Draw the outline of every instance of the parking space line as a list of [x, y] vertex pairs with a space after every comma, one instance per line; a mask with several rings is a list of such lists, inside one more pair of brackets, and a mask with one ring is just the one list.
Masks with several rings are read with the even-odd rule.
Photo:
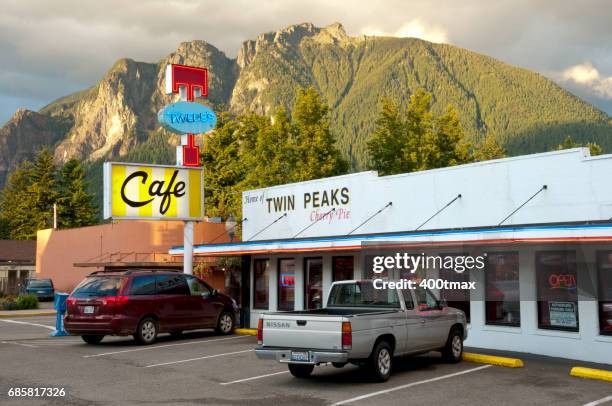
[[183, 363], [194, 361], [202, 360], [206, 359], [213, 358], [230, 355], [244, 353], [249, 352], [253, 352], [254, 350], [255, 349], [250, 349], [248, 350], [238, 351], [226, 353], [218, 354], [188, 359], [168, 362], [156, 364], [149, 365], [145, 366], [146, 368], [162, 366], [174, 364]]
[[288, 369], [285, 371], [277, 372], [253, 377], [241, 379], [228, 382], [223, 382], [219, 384], [223, 385], [230, 385], [234, 384], [248, 381], [255, 380], [272, 376], [289, 373]]
[[602, 404], [612, 400], [612, 395], [600, 399], [592, 402], [590, 402], [582, 406], [594, 406]]
[[6, 319], [0, 319], [0, 321], [7, 323], [9, 323], [25, 325], [40, 327], [47, 328], [45, 329], [55, 330], [55, 327], [36, 323], [33, 323], [21, 321]]
[[90, 358], [131, 352], [150, 350], [161, 348], [180, 346], [212, 342], [228, 340], [245, 338], [250, 336], [238, 336], [236, 337], [231, 337], [208, 340], [191, 341], [189, 342], [162, 345], [143, 347], [125, 350], [116, 351], [89, 355], [84, 355], [83, 358]]
[[37, 346], [28, 344], [23, 344], [23, 343], [7, 341], [3, 341], [0, 343], [5, 344], [12, 344], [26, 347], [33, 348], [38, 348]]
[[437, 381], [450, 378], [461, 375], [474, 372], [488, 368], [492, 367], [492, 365], [485, 365], [482, 366], [466, 370], [450, 374], [444, 375], [429, 379], [418, 381], [395, 387], [370, 393], [334, 403], [332, 406], [348, 404], [356, 401], [365, 399], [376, 396], [381, 395], [400, 390], [412, 387], [419, 385]]

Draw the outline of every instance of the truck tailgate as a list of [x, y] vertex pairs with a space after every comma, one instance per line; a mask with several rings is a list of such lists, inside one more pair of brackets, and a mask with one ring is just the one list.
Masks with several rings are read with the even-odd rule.
[[281, 313], [277, 314], [265, 314], [263, 317], [263, 346], [276, 347], [313, 349], [338, 350], [342, 349], [341, 338], [341, 333], [343, 317], [337, 316], [323, 316], [284, 314]]

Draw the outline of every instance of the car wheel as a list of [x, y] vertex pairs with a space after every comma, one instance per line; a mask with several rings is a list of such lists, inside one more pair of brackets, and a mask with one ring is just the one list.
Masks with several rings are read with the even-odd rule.
[[301, 378], [305, 378], [310, 376], [313, 371], [314, 367], [314, 365], [302, 364], [289, 364], [288, 367], [290, 372], [294, 377]]
[[134, 337], [139, 344], [149, 345], [155, 342], [158, 332], [158, 327], [157, 323], [153, 318], [149, 317], [144, 317], [139, 324], [136, 333]]
[[371, 373], [374, 379], [379, 382], [383, 382], [388, 380], [391, 374], [393, 365], [393, 352], [390, 345], [385, 341], [380, 341], [375, 347], [370, 357], [368, 364]]
[[83, 341], [89, 344], [99, 344], [102, 340], [104, 337], [104, 335], [83, 335], [80, 337], [84, 340]]
[[216, 328], [216, 332], [224, 335], [231, 334], [234, 329], [234, 320], [232, 316], [229, 312], [222, 312], [219, 317]]
[[460, 330], [454, 327], [450, 332], [447, 341], [446, 345], [442, 351], [442, 355], [445, 360], [450, 363], [456, 363], [460, 361], [462, 357], [463, 349], [463, 338]]

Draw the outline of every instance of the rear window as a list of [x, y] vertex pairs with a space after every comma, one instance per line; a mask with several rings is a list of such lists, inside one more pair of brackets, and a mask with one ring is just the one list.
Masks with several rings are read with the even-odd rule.
[[328, 307], [370, 307], [393, 308], [400, 308], [400, 302], [396, 290], [388, 289], [375, 289], [372, 283], [363, 282], [361, 283], [347, 283], [334, 285], [330, 293]]
[[52, 285], [51, 281], [47, 280], [32, 280], [30, 281], [29, 281], [27, 286], [30, 288], [50, 288], [53, 286]]
[[118, 276], [93, 276], [85, 279], [77, 286], [72, 294], [73, 297], [96, 297], [115, 296], [118, 294], [121, 284], [122, 278]]

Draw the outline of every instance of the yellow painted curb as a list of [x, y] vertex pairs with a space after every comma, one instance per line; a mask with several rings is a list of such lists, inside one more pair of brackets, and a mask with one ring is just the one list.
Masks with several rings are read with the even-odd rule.
[[12, 314], [0, 314], [0, 318], [16, 318], [27, 317], [48, 316], [55, 316], [57, 312], [53, 311], [47, 311], [45, 312], [30, 313]]
[[463, 353], [462, 359], [466, 361], [478, 363], [489, 364], [512, 368], [522, 368], [524, 365], [521, 359], [503, 357], [472, 353]]
[[583, 378], [590, 379], [595, 379], [607, 381], [612, 381], [612, 371], [603, 370], [580, 367], [573, 367], [570, 371], [570, 375]]
[[234, 332], [235, 334], [246, 335], [250, 335], [255, 336], [257, 335], [257, 331], [256, 329], [252, 329], [238, 328], [239, 329], [235, 329]]

